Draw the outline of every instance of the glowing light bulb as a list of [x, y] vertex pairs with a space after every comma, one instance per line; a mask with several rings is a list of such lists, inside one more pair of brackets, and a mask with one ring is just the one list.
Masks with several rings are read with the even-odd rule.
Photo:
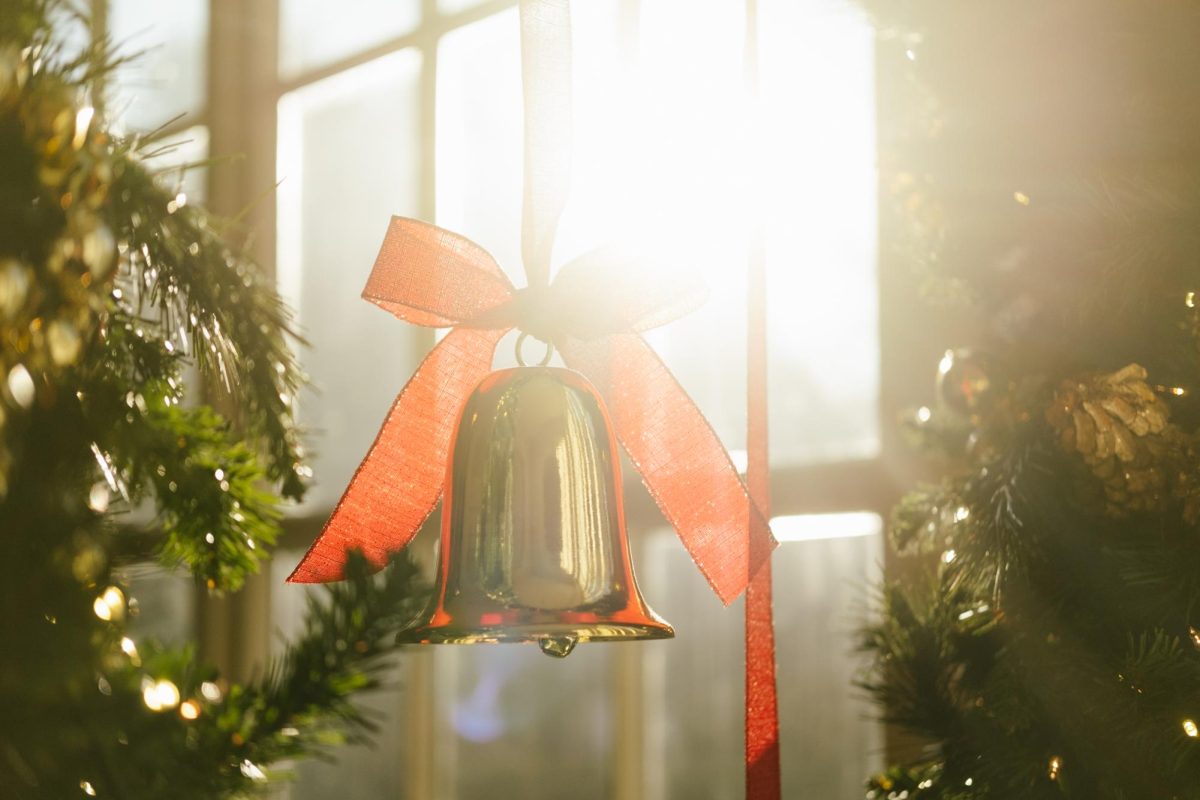
[[187, 720], [196, 720], [200, 715], [200, 706], [191, 699], [182, 703], [179, 710], [180, 716]]
[[163, 679], [156, 682], [147, 680], [143, 686], [143, 700], [148, 709], [154, 711], [163, 711], [174, 707], [179, 703], [180, 694], [176, 685], [169, 680]]
[[89, 129], [95, 113], [95, 108], [86, 106], [78, 110], [76, 117], [75, 131], [72, 144], [74, 149], [81, 149], [86, 142]]
[[1200, 734], [1200, 729], [1197, 725], [1196, 722], [1191, 719], [1185, 719], [1182, 723], [1183, 730], [1188, 737], [1195, 738]]
[[240, 770], [244, 776], [258, 782], [263, 782], [267, 780], [267, 776], [260, 767], [252, 762], [248, 758], [240, 764]]
[[93, 611], [98, 618], [105, 621], [118, 620], [123, 618], [125, 610], [125, 598], [123, 593], [117, 586], [108, 586], [101, 595], [96, 598], [93, 604]]

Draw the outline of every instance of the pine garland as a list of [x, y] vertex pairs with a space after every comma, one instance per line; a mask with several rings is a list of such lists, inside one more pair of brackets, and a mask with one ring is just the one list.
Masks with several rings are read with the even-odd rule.
[[[870, 779], [866, 795], [874, 800], [1200, 799], [1200, 449], [1196, 245], [1200, 205], [1193, 67], [1200, 14], [1193, 2], [1016, 2], [994, 6], [921, 0], [891, 3], [863, 1], [879, 22], [882, 72], [903, 71], [906, 77], [888, 85], [900, 112], [885, 119], [884, 185], [891, 188], [900, 253], [932, 300], [967, 307], [982, 322], [970, 352], [988, 354], [968, 366], [989, 376], [985, 398], [967, 396], [955, 380], [941, 383], [939, 402], [909, 423], [912, 433], [950, 465], [942, 481], [909, 494], [892, 515], [892, 543], [914, 578], [882, 588], [882, 619], [862, 632], [862, 647], [874, 662], [862, 680], [885, 718], [915, 733], [927, 744], [920, 756]], [[1100, 71], [1114, 85], [1091, 86]]]

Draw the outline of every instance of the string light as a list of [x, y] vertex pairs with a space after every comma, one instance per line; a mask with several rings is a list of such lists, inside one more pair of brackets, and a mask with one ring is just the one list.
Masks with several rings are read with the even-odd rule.
[[1051, 757], [1048, 767], [1048, 777], [1052, 780], [1058, 780], [1062, 765], [1062, 760], [1058, 755]]
[[95, 108], [86, 106], [79, 109], [76, 116], [76, 121], [74, 135], [72, 144], [73, 148], [77, 150], [81, 149], [86, 142], [89, 129], [95, 113]]
[[180, 695], [178, 688], [174, 683], [166, 679], [155, 681], [146, 678], [143, 684], [143, 700], [148, 709], [155, 711], [163, 711], [174, 707], [179, 703]]
[[1196, 299], [1197, 293], [1194, 291], [1189, 291], [1185, 296], [1185, 305], [1189, 308], [1196, 308]]
[[93, 797], [97, 796], [97, 792], [91, 783], [86, 780], [81, 780], [79, 785], [84, 794]]
[[17, 364], [8, 372], [7, 381], [9, 392], [16, 404], [27, 410], [32, 404], [35, 393], [35, 387], [32, 377], [26, 368], [21, 364]]
[[123, 592], [117, 586], [108, 586], [101, 595], [96, 598], [93, 604], [93, 610], [96, 616], [102, 620], [106, 621], [119, 620], [124, 616], [125, 600]]
[[1186, 735], [1191, 738], [1196, 738], [1200, 733], [1200, 729], [1197, 725], [1196, 722], [1191, 719], [1185, 719], [1182, 723], [1182, 727]]
[[96, 513], [103, 514], [108, 510], [111, 495], [107, 483], [101, 481], [94, 484], [90, 489], [87, 503], [89, 508]]
[[200, 715], [200, 707], [195, 701], [189, 700], [181, 703], [179, 710], [180, 716], [187, 720], [196, 720]]
[[1023, 206], [1029, 206], [1031, 202], [1031, 198], [1026, 194], [1020, 191], [1015, 191], [1013, 194], [1013, 199], [1019, 204]]
[[240, 764], [240, 770], [244, 776], [255, 781], [264, 782], [267, 780], [267, 776], [260, 767], [252, 762], [248, 758]]

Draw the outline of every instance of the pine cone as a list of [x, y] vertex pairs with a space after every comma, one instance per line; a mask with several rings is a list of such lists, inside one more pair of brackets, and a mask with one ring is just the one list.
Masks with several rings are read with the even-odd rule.
[[1058, 433], [1060, 445], [1065, 451], [1078, 454], [1101, 482], [1106, 500], [1106, 513], [1119, 517], [1138, 511], [1163, 511], [1173, 499], [1184, 501], [1184, 514], [1193, 523], [1200, 515], [1200, 486], [1194, 486], [1187, 467], [1192, 442], [1184, 432], [1169, 421], [1169, 407], [1146, 381], [1147, 371], [1139, 365], [1131, 364], [1113, 373], [1084, 375], [1061, 383], [1045, 416]]

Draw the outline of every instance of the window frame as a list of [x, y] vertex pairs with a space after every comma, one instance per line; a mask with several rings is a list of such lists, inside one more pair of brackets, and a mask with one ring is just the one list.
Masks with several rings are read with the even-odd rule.
[[[434, 219], [436, 180], [436, 94], [439, 42], [449, 33], [518, 5], [518, 0], [487, 0], [462, 11], [441, 13], [436, 0], [421, 0], [421, 21], [414, 30], [326, 64], [285, 78], [279, 74], [279, 0], [209, 0], [206, 102], [201, 110], [168, 126], [166, 133], [178, 133], [198, 125], [208, 128], [211, 153], [244, 153], [238, 168], [211, 168], [206, 176], [208, 204], [215, 213], [232, 216], [246, 211], [245, 229], [257, 232], [248, 241], [253, 255], [270, 275], [274, 275], [276, 249], [276, 197], [262, 188], [276, 184], [277, 105], [284, 95], [398, 51], [414, 47], [422, 57], [419, 87], [419, 215]], [[886, 186], [877, 185], [879, 204], [878, 294], [880, 351], [879, 450], [875, 457], [772, 468], [771, 485], [773, 516], [871, 511], [885, 519], [900, 495], [922, 475], [922, 469], [903, 440], [894, 410], [926, 403], [932, 390], [932, 365], [955, 331], [952, 326], [913, 323], [910, 310], [918, 301], [909, 270], [889, 242], [901, 238], [887, 210]], [[197, 589], [197, 624], [199, 653], [235, 679], [248, 677], [269, 658], [271, 591], [266, 568], [235, 597], [213, 598]], [[644, 771], [641, 728], [642, 667], [634, 650], [620, 647], [613, 669], [617, 702], [613, 773], [614, 798], [640, 798]], [[399, 765], [408, 797], [435, 796], [434, 736], [436, 684], [430, 658], [416, 658], [405, 677], [407, 703], [402, 714], [412, 746], [407, 762]], [[636, 475], [627, 473], [626, 514], [636, 547], [649, 531], [662, 530], [666, 523]], [[304, 549], [320, 534], [328, 508], [312, 514], [285, 517], [279, 547]], [[887, 120], [903, 116], [895, 102], [897, 77], [882, 70], [876, 60], [876, 116], [880, 142]], [[642, 0], [621, 0], [622, 26], [635, 33]], [[105, 35], [108, 0], [91, 0], [97, 37]], [[889, 756], [905, 743], [891, 729], [886, 738]], [[416, 346], [425, 350], [435, 341], [432, 331], [421, 331]], [[896, 577], [894, 558], [885, 557], [885, 575]], [[437, 526], [438, 513], [427, 524]]]

